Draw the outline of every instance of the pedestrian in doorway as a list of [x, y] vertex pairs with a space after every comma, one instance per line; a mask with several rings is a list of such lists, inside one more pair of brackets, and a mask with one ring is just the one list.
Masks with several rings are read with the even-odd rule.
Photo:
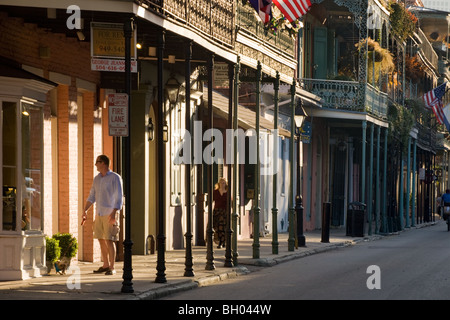
[[119, 225], [119, 211], [122, 207], [123, 203], [123, 196], [122, 177], [109, 169], [110, 159], [105, 155], [99, 155], [96, 160], [95, 165], [99, 174], [94, 178], [90, 193], [85, 205], [83, 219], [87, 219], [87, 212], [94, 202], [97, 208], [94, 223], [94, 238], [98, 239], [100, 245], [102, 258], [103, 262], [103, 266], [93, 272], [95, 273], [104, 273], [107, 275], [112, 275], [116, 273], [114, 266], [116, 254], [114, 241], [118, 241]]
[[227, 193], [228, 185], [226, 179], [220, 178], [215, 186], [215, 189], [213, 193], [214, 208], [213, 213], [213, 218], [214, 238], [214, 242], [218, 244], [217, 248], [222, 248], [225, 244], [225, 233], [227, 221], [227, 215], [226, 217], [227, 207]]

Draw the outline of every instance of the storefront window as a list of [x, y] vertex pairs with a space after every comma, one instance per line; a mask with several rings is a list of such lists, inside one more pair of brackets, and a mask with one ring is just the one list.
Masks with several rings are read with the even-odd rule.
[[2, 174], [3, 196], [2, 219], [2, 230], [15, 231], [17, 227], [17, 208], [16, 204], [17, 190], [17, 173], [16, 169], [17, 159], [17, 118], [16, 114], [17, 104], [13, 102], [2, 102], [0, 106], [2, 107], [2, 155]]
[[42, 123], [43, 125], [42, 113], [42, 109], [22, 102], [22, 180], [22, 217], [21, 226], [22, 230], [42, 230], [42, 150], [43, 132]]
[[1, 134], [2, 148], [2, 169], [1, 180], [3, 188], [3, 204], [1, 214], [2, 230], [6, 231], [33, 230], [42, 230], [42, 151], [43, 129], [42, 109], [26, 103], [7, 102], [3, 101], [0, 105], [2, 114], [1, 122], [2, 128]]

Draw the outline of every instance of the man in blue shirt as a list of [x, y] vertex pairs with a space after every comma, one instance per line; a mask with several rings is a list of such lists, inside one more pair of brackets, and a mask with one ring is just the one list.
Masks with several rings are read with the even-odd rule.
[[441, 205], [445, 206], [445, 203], [449, 203], [450, 205], [450, 189], [447, 189], [445, 194], [442, 195]]
[[87, 217], [87, 212], [94, 202], [97, 210], [94, 222], [94, 237], [99, 240], [103, 262], [103, 266], [93, 272], [95, 273], [104, 273], [107, 275], [111, 275], [115, 274], [114, 265], [116, 255], [114, 242], [118, 241], [119, 225], [118, 217], [119, 211], [122, 207], [123, 203], [123, 194], [122, 179], [117, 173], [113, 172], [109, 169], [110, 159], [105, 155], [98, 156], [95, 164], [99, 173], [94, 179], [90, 193], [85, 205], [83, 219], [84, 221]]

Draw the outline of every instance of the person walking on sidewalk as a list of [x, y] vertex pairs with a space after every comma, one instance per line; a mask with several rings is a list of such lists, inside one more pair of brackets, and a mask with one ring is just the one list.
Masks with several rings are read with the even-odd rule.
[[122, 207], [123, 203], [123, 194], [122, 179], [119, 174], [114, 172], [109, 169], [110, 159], [105, 155], [101, 155], [97, 157], [95, 165], [99, 174], [94, 178], [90, 193], [85, 205], [83, 219], [87, 219], [87, 212], [92, 205], [96, 203], [97, 210], [94, 222], [94, 238], [98, 239], [100, 244], [103, 266], [93, 272], [95, 273], [104, 273], [107, 275], [111, 275], [115, 274], [114, 264], [116, 255], [114, 242], [118, 240], [119, 227], [118, 212]]
[[225, 233], [227, 221], [226, 213], [227, 211], [227, 191], [228, 187], [226, 179], [220, 178], [215, 186], [215, 189], [213, 193], [214, 208], [213, 213], [213, 225], [214, 233], [214, 242], [218, 243], [218, 249], [222, 248], [225, 244]]

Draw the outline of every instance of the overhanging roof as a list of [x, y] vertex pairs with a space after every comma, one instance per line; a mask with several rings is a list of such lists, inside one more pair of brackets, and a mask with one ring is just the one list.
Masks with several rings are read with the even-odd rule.
[[[256, 113], [253, 111], [241, 105], [238, 105], [238, 126], [245, 130], [252, 129], [256, 129]], [[227, 120], [229, 116], [228, 112], [229, 104], [229, 99], [225, 96], [216, 91], [213, 90], [212, 94], [213, 102], [213, 112], [218, 116]], [[274, 129], [273, 122], [268, 120], [263, 117], [260, 117], [260, 129], [269, 131]], [[278, 127], [278, 133], [283, 136], [290, 137], [290, 133], [288, 130]], [[203, 95], [204, 103], [208, 103], [208, 93], [207, 88], [204, 88]]]

